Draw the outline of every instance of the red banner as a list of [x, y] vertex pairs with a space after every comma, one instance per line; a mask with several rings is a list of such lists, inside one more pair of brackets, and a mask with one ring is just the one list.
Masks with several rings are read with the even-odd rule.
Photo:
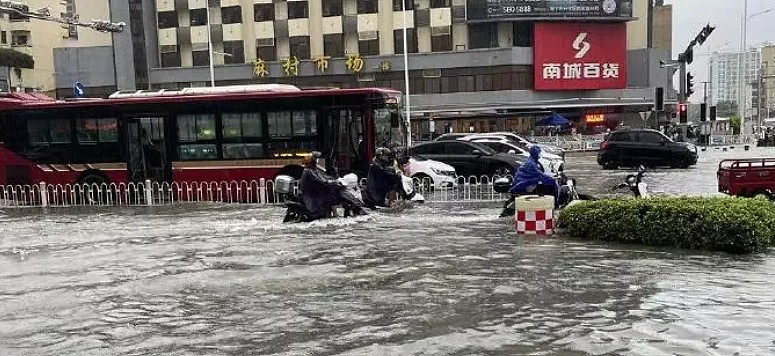
[[534, 37], [534, 66], [535, 90], [576, 90], [621, 89], [626, 88], [626, 58], [627, 35], [625, 23], [590, 23], [544, 22], [535, 24]]

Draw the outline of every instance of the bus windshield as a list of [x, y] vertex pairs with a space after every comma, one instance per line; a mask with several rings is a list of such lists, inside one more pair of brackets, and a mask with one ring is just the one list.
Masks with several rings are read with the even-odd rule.
[[398, 147], [406, 147], [407, 133], [407, 127], [405, 119], [402, 115], [398, 106], [389, 106], [380, 108], [374, 110], [375, 136], [375, 147], [386, 147], [392, 149]]

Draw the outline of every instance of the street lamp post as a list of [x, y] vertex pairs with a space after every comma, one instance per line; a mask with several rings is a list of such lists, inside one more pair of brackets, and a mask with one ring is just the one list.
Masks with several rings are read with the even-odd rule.
[[[406, 125], [411, 128], [411, 124], [410, 93], [409, 76], [408, 55], [408, 49], [407, 30], [406, 7], [406, 0], [401, 0], [402, 7], [403, 29], [403, 42], [404, 68], [405, 90], [405, 95]], [[407, 140], [407, 146], [411, 146], [412, 139], [410, 130]]]
[[207, 19], [206, 23], [207, 29], [208, 47], [209, 53], [209, 66], [211, 87], [215, 87], [214, 70], [214, 62], [213, 64], [214, 56], [214, 49], [212, 44], [211, 27], [210, 22], [211, 24], [210, 13], [210, 4], [207, 0], [206, 7], [206, 15]]

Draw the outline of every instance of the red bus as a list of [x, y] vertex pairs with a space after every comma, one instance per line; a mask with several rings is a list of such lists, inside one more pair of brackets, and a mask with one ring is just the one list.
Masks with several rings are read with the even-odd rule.
[[299, 177], [301, 173], [300, 158], [313, 150], [321, 151], [342, 172], [365, 173], [377, 146], [407, 146], [407, 123], [401, 116], [401, 92], [381, 89], [332, 89], [320, 88], [305, 90], [290, 85], [268, 84], [155, 91], [118, 92], [105, 99], [54, 100], [38, 94], [8, 93], [0, 97], [0, 185], [66, 184], [119, 184], [151, 180], [155, 182], [179, 182], [249, 181], [275, 178], [279, 173]]

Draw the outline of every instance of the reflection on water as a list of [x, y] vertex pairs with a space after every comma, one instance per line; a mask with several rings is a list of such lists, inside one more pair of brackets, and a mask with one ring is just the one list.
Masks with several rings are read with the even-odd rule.
[[[281, 225], [282, 208], [198, 204], [155, 209], [137, 208], [56, 211], [47, 215], [7, 210], [0, 217], [0, 354], [6, 355], [445, 355], [562, 355], [675, 354], [762, 355], [775, 353], [775, 299], [770, 291], [775, 260], [772, 255], [744, 257], [655, 249], [637, 246], [611, 246], [554, 238], [517, 238], [506, 220], [499, 220], [497, 206], [445, 205], [419, 207], [399, 215], [375, 214], [355, 220], [331, 220], [309, 224]], [[686, 175], [702, 181], [694, 193], [710, 193], [705, 177], [715, 163], [709, 162], [686, 171], [659, 171], [649, 177], [650, 186], [668, 191], [679, 185], [673, 178]], [[572, 158], [570, 175], [591, 176], [596, 168], [587, 158]], [[585, 186], [597, 191], [626, 172], [595, 172], [601, 178]]]

